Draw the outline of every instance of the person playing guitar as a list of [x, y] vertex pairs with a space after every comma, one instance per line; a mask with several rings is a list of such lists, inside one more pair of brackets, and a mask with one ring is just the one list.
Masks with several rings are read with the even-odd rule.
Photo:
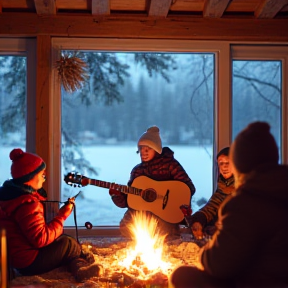
[[[153, 180], [160, 181], [177, 180], [184, 183], [189, 187], [188, 191], [189, 203], [191, 206], [191, 200], [196, 190], [192, 181], [182, 166], [174, 157], [174, 152], [168, 147], [162, 147], [162, 142], [160, 136], [160, 131], [157, 126], [149, 127], [146, 132], [142, 134], [138, 141], [138, 149], [137, 153], [140, 153], [141, 163], [137, 165], [132, 169], [128, 183], [128, 186], [133, 186], [137, 187], [136, 183], [140, 176], [146, 176]], [[130, 198], [125, 194], [110, 188], [109, 191], [111, 198], [115, 205], [121, 208], [128, 208], [120, 222], [120, 230], [122, 235], [130, 238], [131, 235], [127, 225], [132, 221], [132, 217], [136, 210], [130, 207], [134, 207], [132, 202], [134, 198]], [[179, 235], [179, 224], [184, 220], [184, 216], [179, 223], [173, 223], [165, 221], [147, 209], [143, 208], [147, 214], [150, 214], [157, 218], [160, 233], [170, 235]], [[174, 208], [178, 211], [168, 211], [172, 214], [181, 211], [180, 205]], [[172, 193], [178, 193], [180, 198], [181, 192], [181, 188], [179, 190], [170, 192]], [[164, 207], [159, 209], [164, 209]]]

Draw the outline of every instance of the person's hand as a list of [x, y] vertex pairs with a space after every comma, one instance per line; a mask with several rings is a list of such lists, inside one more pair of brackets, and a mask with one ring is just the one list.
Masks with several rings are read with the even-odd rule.
[[121, 192], [115, 189], [111, 188], [109, 189], [109, 193], [111, 197], [116, 195], [116, 196], [121, 194]]
[[68, 199], [67, 204], [63, 205], [59, 210], [57, 215], [61, 217], [65, 220], [69, 217], [72, 212], [74, 207], [74, 203], [75, 199], [74, 200], [70, 199]]
[[196, 223], [193, 223], [191, 227], [192, 233], [195, 239], [202, 239], [204, 235], [203, 234], [203, 229], [202, 225], [198, 222], [194, 222]]

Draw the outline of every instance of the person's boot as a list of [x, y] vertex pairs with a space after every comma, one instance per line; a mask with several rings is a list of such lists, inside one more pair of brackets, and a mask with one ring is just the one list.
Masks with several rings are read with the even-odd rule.
[[103, 267], [100, 265], [95, 263], [91, 264], [86, 261], [85, 259], [81, 258], [76, 258], [70, 262], [69, 267], [72, 274], [75, 278], [77, 282], [83, 282], [88, 279], [92, 277], [96, 277], [100, 276], [103, 272]]
[[82, 246], [82, 249], [80, 257], [86, 260], [89, 264], [93, 264], [95, 261], [94, 255], [86, 246]]

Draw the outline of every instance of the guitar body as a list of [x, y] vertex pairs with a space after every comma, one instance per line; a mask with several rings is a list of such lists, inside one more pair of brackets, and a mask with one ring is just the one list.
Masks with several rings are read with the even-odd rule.
[[[128, 194], [127, 197], [128, 206], [133, 209], [136, 210], [150, 211], [151, 212], [163, 220], [170, 223], [177, 223], [181, 222], [184, 218], [183, 213], [180, 208], [181, 205], [190, 205], [191, 197], [191, 193], [189, 187], [184, 183], [178, 180], [158, 181], [153, 180], [145, 176], [140, 176], [135, 178], [131, 186], [138, 188], [143, 190], [141, 195]], [[146, 192], [150, 193], [156, 193], [157, 197], [154, 201], [150, 202], [143, 199], [143, 197]]]

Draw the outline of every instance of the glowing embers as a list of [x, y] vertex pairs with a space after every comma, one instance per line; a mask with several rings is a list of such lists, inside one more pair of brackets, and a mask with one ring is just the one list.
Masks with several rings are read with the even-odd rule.
[[166, 235], [159, 235], [157, 231], [157, 221], [154, 217], [148, 216], [143, 212], [136, 212], [133, 218], [133, 222], [129, 225], [129, 229], [134, 236], [131, 245], [126, 250], [126, 259], [124, 256], [124, 259], [119, 261], [119, 266], [122, 266], [131, 273], [135, 275], [139, 279], [144, 280], [148, 279], [153, 275], [159, 272], [163, 274], [168, 275], [171, 268], [171, 264], [165, 261], [163, 253], [164, 241]]

